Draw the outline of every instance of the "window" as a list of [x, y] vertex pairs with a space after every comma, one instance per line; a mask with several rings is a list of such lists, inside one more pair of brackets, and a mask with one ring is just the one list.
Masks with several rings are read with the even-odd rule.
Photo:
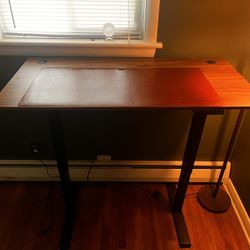
[[[142, 49], [154, 49], [162, 46], [156, 40], [159, 6], [159, 0], [0, 0], [0, 10], [2, 38], [0, 42], [0, 54], [3, 46], [10, 46], [6, 49], [16, 51], [13, 45], [21, 47], [26, 51], [27, 49], [37, 55], [52, 52], [50, 48], [59, 55], [67, 54], [74, 55], [73, 49], [79, 56], [80, 48], [82, 48], [81, 52], [85, 51], [83, 54], [92, 55], [85, 52], [90, 52], [94, 48], [100, 52], [105, 49], [107, 54], [113, 51], [124, 48], [126, 52], [132, 51], [133, 53]], [[114, 34], [107, 39], [103, 30], [105, 24], [109, 24], [109, 26], [114, 28]], [[67, 46], [67, 52], [61, 53], [64, 46]], [[110, 56], [115, 56], [112, 52]]]
[[116, 30], [116, 37], [126, 38], [130, 35], [136, 39], [143, 39], [145, 11], [145, 0], [108, 0], [103, 1], [97, 0], [89, 0], [85, 1], [79, 0], [3, 0], [1, 4], [3, 36], [37, 37], [36, 36], [44, 37], [48, 36], [53, 37], [63, 37], [98, 38], [103, 37], [103, 27], [105, 23], [112, 23]]

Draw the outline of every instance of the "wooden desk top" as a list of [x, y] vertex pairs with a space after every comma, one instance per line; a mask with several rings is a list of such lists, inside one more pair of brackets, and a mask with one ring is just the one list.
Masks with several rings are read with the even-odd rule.
[[[219, 108], [250, 108], [250, 84], [229, 64], [225, 61], [217, 59], [215, 64], [209, 64], [204, 60], [184, 60], [154, 59], [117, 59], [51, 58], [44, 62], [33, 58], [28, 59], [0, 93], [0, 109], [38, 108], [126, 108]], [[51, 78], [56, 85], [51, 85]], [[79, 79], [85, 79], [80, 84]], [[84, 91], [84, 99], [81, 97]], [[101, 77], [105, 74], [105, 78]], [[144, 87], [140, 86], [144, 83]]]
[[60, 68], [43, 68], [39, 73], [19, 104], [23, 108], [57, 108], [64, 109], [68, 108], [79, 109], [119, 109], [180, 108], [217, 107], [222, 105], [220, 99], [200, 70], [197, 68], [155, 68], [145, 69], [141, 68], [133, 69], [104, 69]]

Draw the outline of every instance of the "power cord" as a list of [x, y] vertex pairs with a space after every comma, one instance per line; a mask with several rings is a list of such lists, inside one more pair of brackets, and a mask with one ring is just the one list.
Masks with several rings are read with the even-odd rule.
[[92, 168], [95, 160], [93, 159], [88, 169], [88, 171], [86, 177], [86, 184], [89, 184], [89, 179]]
[[42, 199], [38, 197], [32, 192], [30, 188], [29, 183], [26, 183], [26, 189], [27, 191], [33, 198], [34, 199], [39, 202], [47, 202], [49, 198], [50, 187], [48, 190], [47, 197], [43, 199]]
[[[43, 166], [45, 167], [47, 175], [52, 178], [59, 177], [58, 175], [51, 175], [49, 172], [47, 164], [45, 164], [43, 160], [42, 161], [41, 157], [37, 157], [37, 161], [38, 159], [42, 165]], [[39, 154], [38, 154], [39, 156], [41, 155]]]
[[[139, 189], [143, 191], [152, 197], [152, 198], [157, 199], [161, 198], [162, 196], [161, 192], [159, 191], [152, 191], [141, 186], [142, 185], [137, 185], [137, 189]], [[97, 184], [100, 186], [110, 190], [111, 192], [115, 193], [128, 194], [128, 191], [123, 190], [119, 189], [116, 188], [116, 189], [110, 187], [108, 184], [104, 183], [99, 183], [101, 184]], [[189, 198], [194, 195], [197, 195], [197, 192], [193, 192], [193, 193], [186, 194], [185, 197]], [[91, 165], [89, 168], [90, 171], [91, 167]]]
[[[161, 197], [161, 193], [157, 191], [153, 191], [153, 192], [145, 188], [140, 185], [135, 185], [137, 186], [136, 188], [141, 190], [143, 191], [152, 197], [152, 198], [157, 199]], [[101, 183], [101, 186], [106, 188], [110, 190], [111, 192], [115, 193], [128, 194], [128, 191], [117, 189], [112, 188], [107, 185], [108, 184], [103, 183], [102, 185]]]
[[49, 191], [50, 205], [51, 203], [50, 210], [50, 217], [49, 217], [50, 219], [48, 225], [48, 226], [43, 229], [42, 228], [42, 232], [41, 230], [42, 234], [47, 234], [45, 233], [49, 232], [53, 225], [54, 219], [54, 198], [53, 194], [52, 183], [50, 185], [51, 188], [49, 189], [50, 193]]
[[88, 168], [87, 174], [86, 177], [86, 184], [89, 184], [90, 180], [90, 176], [93, 166], [94, 166], [95, 158], [97, 154], [97, 140], [95, 130], [96, 132], [96, 118], [95, 114], [91, 114], [91, 123], [92, 133], [93, 139], [92, 137], [93, 145], [93, 154], [91, 163], [89, 167]]
[[[46, 234], [52, 227], [54, 219], [54, 203], [53, 190], [52, 183], [49, 184], [48, 189], [47, 197], [44, 199], [42, 199], [38, 197], [32, 192], [30, 188], [29, 183], [27, 183], [26, 186], [27, 191], [33, 198], [34, 199], [39, 202], [49, 202], [50, 200], [50, 218], [48, 226], [45, 228], [41, 230], [42, 234]], [[45, 164], [43, 160], [42, 160], [38, 149], [37, 147], [35, 151], [32, 151], [36, 159], [39, 160], [42, 166], [45, 167], [47, 175], [50, 177], [54, 178], [59, 176], [54, 176], [49, 173], [47, 164]]]
[[[41, 199], [36, 196], [31, 190], [29, 186], [29, 183], [27, 183], [26, 188], [28, 193], [36, 200], [40, 202], [43, 202], [48, 201], [49, 198], [50, 186], [49, 184], [48, 194], [46, 199]], [[40, 161], [41, 163], [45, 168], [48, 176], [51, 177], [53, 177], [49, 174], [47, 165], [40, 159], [40, 157], [36, 157], [37, 156], [37, 155], [40, 156], [39, 151], [38, 151], [34, 153], [33, 154], [36, 158], [36, 159]]]
[[45, 199], [41, 199], [36, 196], [30, 189], [28, 182], [26, 185], [27, 191], [32, 197], [34, 199], [39, 202], [49, 202], [49, 200], [51, 205], [50, 208], [50, 216], [49, 223], [47, 227], [41, 230], [42, 235], [43, 234], [46, 234], [52, 227], [54, 219], [54, 203], [53, 192], [52, 183], [49, 184], [47, 196]]

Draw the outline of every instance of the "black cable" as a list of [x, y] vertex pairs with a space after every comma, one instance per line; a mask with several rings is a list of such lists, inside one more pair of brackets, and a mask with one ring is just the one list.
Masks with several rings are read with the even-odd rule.
[[143, 191], [151, 196], [153, 196], [153, 192], [152, 192], [149, 190], [139, 185], [138, 186], [137, 188]]
[[91, 170], [93, 166], [93, 164], [95, 160], [93, 159], [88, 169], [88, 171], [86, 177], [86, 184], [90, 183], [89, 182], [89, 178]]
[[46, 170], [46, 172], [48, 176], [53, 178], [58, 177], [60, 176], [57, 175], [52, 175], [49, 173], [47, 164], [46, 164], [42, 161], [44, 160], [38, 159], [42, 164], [44, 166]]
[[39, 198], [30, 190], [29, 183], [26, 183], [26, 189], [29, 194], [37, 201], [42, 202], [44, 202], [48, 201], [49, 197], [49, 190], [48, 188], [48, 193], [46, 198], [42, 199]]
[[[49, 186], [47, 198], [46, 199], [42, 199], [38, 198], [30, 189], [29, 184], [28, 182], [26, 185], [27, 192], [36, 200], [40, 202], [43, 202], [48, 201], [49, 198], [50, 186]], [[39, 160], [41, 163], [45, 168], [48, 176], [51, 177], [55, 177], [57, 176], [52, 176], [49, 174], [47, 165], [40, 159], [42, 157], [37, 157], [37, 155], [40, 156], [40, 154], [38, 153], [34, 153], [36, 154], [33, 154], [37, 160]]]
[[[47, 202], [50, 200], [51, 205], [50, 208], [50, 220], [48, 226], [45, 228], [41, 230], [42, 234], [46, 234], [52, 227], [54, 219], [54, 203], [53, 192], [52, 183], [49, 184], [47, 197], [44, 199], [42, 199], [38, 198], [30, 189], [29, 184], [28, 182], [26, 186], [27, 190], [27, 191], [36, 201], [41, 202]], [[45, 164], [43, 160], [41, 158], [39, 152], [35, 154], [34, 154], [36, 159], [39, 160], [43, 167], [45, 167], [46, 171], [46, 172], [48, 176], [54, 178], [59, 176], [54, 176], [49, 173], [47, 164]]]
[[[111, 192], [124, 194], [128, 194], [128, 191], [121, 190], [112, 188], [110, 187], [106, 184], [98, 184], [101, 185], [103, 187], [104, 187], [110, 190]], [[137, 187], [139, 189], [140, 189], [148, 194], [154, 198], [158, 198], [159, 197], [155, 197], [157, 196], [153, 194], [157, 192], [152, 192], [149, 190], [140, 186], [139, 184]]]
[[45, 228], [41, 230], [42, 234], [46, 234], [52, 227], [54, 219], [54, 203], [53, 194], [52, 183], [49, 184], [47, 196], [45, 199], [41, 199], [36, 196], [30, 189], [28, 182], [26, 185], [27, 191], [36, 201], [41, 202], [48, 202], [50, 200], [51, 205], [50, 214], [50, 220], [48, 226]]
[[[161, 196], [161, 192], [157, 191], [152, 191], [145, 188], [139, 185], [138, 184], [137, 188], [143, 191], [151, 196], [156, 199], [160, 198]], [[108, 185], [104, 183], [102, 184], [98, 184], [101, 186], [110, 190], [111, 192], [124, 194], [128, 194], [128, 192], [123, 190], [115, 189], [108, 186]], [[189, 197], [197, 194], [197, 192], [193, 192], [193, 193], [186, 194], [185, 197]]]
[[[45, 234], [52, 228], [54, 219], [54, 201], [53, 194], [52, 183], [50, 183], [49, 185], [48, 196], [48, 201], [50, 197], [50, 220], [48, 226], [45, 228], [41, 230], [42, 234]], [[54, 178], [59, 176], [56, 175], [51, 175], [48, 170], [48, 167], [41, 158], [40, 154], [38, 153], [37, 155], [40, 157], [37, 157], [37, 158], [45, 168], [48, 176]]]
[[35, 158], [38, 160], [39, 160], [43, 167], [44, 166], [45, 167], [47, 175], [50, 177], [55, 178], [56, 177], [60, 177], [57, 175], [52, 175], [49, 173], [47, 164], [45, 164], [43, 160], [41, 158], [39, 153], [36, 155], [40, 156]]
[[[191, 196], [199, 194], [197, 193], [199, 192], [195, 192], [187, 194], [184, 196], [188, 198]], [[217, 184], [215, 183], [211, 183], [208, 185], [212, 188]], [[207, 193], [203, 193], [201, 194], [205, 194]]]
[[53, 193], [52, 184], [50, 184], [50, 190], [49, 194], [51, 206], [50, 207], [50, 220], [48, 226], [41, 231], [43, 235], [44, 234], [45, 234], [52, 228], [54, 220], [54, 200]]
[[90, 166], [89, 165], [86, 177], [86, 184], [89, 184], [91, 170], [92, 170], [95, 160], [96, 154], [97, 156], [97, 146], [96, 129], [96, 118], [95, 114], [92, 114], [91, 117], [91, 123], [92, 133], [93, 139], [92, 137], [93, 145], [93, 151], [92, 160]]

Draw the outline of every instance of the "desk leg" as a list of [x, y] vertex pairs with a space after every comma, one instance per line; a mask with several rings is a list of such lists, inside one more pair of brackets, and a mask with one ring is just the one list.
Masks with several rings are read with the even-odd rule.
[[74, 216], [74, 204], [75, 198], [70, 179], [68, 167], [68, 163], [65, 149], [63, 131], [60, 111], [54, 110], [50, 110], [52, 111], [48, 111], [49, 120], [52, 139], [54, 147], [55, 155], [57, 163], [58, 171], [59, 172], [63, 196], [65, 205], [65, 214], [63, 227], [61, 235], [60, 244], [60, 249], [63, 250], [69, 249], [70, 242], [72, 233], [73, 222]]
[[182, 211], [182, 208], [187, 189], [195, 160], [197, 152], [199, 147], [200, 141], [205, 123], [207, 113], [201, 110], [193, 111], [193, 116], [189, 133], [184, 154], [181, 172], [178, 184], [177, 189], [176, 189], [174, 184], [167, 184], [167, 188], [175, 224], [177, 234], [180, 247], [184, 248], [185, 247], [191, 247], [191, 244], [189, 236]]

